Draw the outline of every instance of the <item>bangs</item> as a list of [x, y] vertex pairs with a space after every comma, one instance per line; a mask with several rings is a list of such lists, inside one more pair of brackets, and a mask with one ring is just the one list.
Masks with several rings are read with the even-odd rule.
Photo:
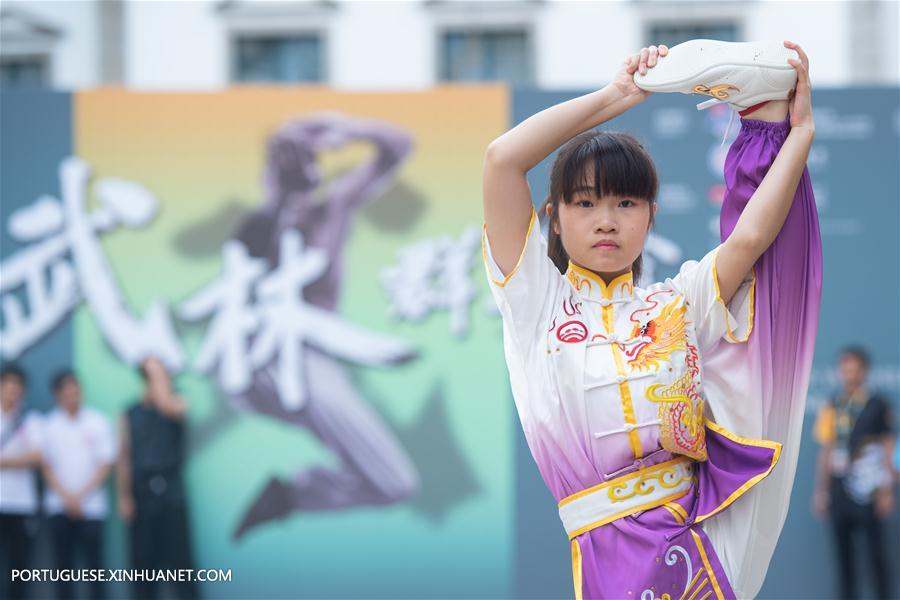
[[624, 134], [602, 134], [592, 136], [576, 147], [566, 159], [562, 165], [560, 198], [568, 205], [572, 202], [576, 193], [586, 191], [598, 197], [607, 196], [626, 196], [651, 201], [655, 200], [658, 185], [655, 168], [651, 159], [635, 139]]

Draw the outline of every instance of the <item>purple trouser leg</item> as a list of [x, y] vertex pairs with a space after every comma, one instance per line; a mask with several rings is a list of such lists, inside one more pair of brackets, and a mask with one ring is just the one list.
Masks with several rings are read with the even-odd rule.
[[[789, 440], [800, 431], [818, 324], [822, 279], [822, 251], [817, 211], [808, 169], [804, 168], [787, 218], [775, 240], [757, 261], [755, 268], [757, 278], [755, 331], [749, 342], [750, 355], [758, 362], [763, 390], [760, 400], [765, 429], [760, 434], [767, 439]], [[772, 163], [790, 131], [790, 124], [788, 118], [778, 123], [742, 119], [742, 129], [729, 151], [725, 166], [727, 192], [721, 214], [721, 237], [725, 240], [734, 228], [741, 213]]]
[[[760, 434], [767, 439], [787, 440], [801, 428], [804, 402], [809, 378], [818, 323], [822, 280], [822, 250], [816, 206], [808, 170], [804, 168], [788, 215], [777, 237], [756, 263], [756, 312], [754, 333], [749, 342], [750, 354], [758, 361], [764, 392], [761, 397], [765, 428]], [[729, 236], [743, 210], [765, 175], [790, 131], [789, 117], [779, 123], [742, 119], [742, 129], [729, 150], [725, 165], [727, 191], [721, 213], [720, 228], [723, 241]]]
[[[822, 283], [822, 250], [817, 211], [809, 171], [804, 168], [787, 217], [775, 240], [757, 261], [754, 268], [756, 276], [754, 329], [747, 344], [726, 344], [730, 359], [749, 365], [749, 383], [743, 397], [723, 411], [730, 422], [742, 425], [743, 435], [777, 441], [784, 445], [777, 466], [765, 480], [742, 499], [744, 506], [719, 520], [710, 521], [708, 532], [717, 547], [727, 547], [734, 586], [741, 596], [754, 597], [760, 588], [787, 514], [796, 468], [819, 317]], [[721, 213], [720, 225], [722, 241], [732, 232], [741, 213], [762, 181], [790, 132], [789, 115], [781, 123], [742, 118], [742, 128], [729, 150], [725, 164], [726, 193]]]
[[[695, 463], [697, 481], [688, 494], [668, 504], [613, 521], [576, 537], [573, 545], [576, 591], [582, 598], [628, 598], [693, 597], [698, 600], [754, 597], [760, 589], [786, 515], [795, 471], [821, 298], [822, 258], [817, 214], [808, 171], [804, 170], [788, 216], [777, 238], [756, 263], [754, 326], [747, 343], [721, 342], [703, 357], [705, 377], [734, 382], [734, 394], [712, 408], [714, 419], [706, 432], [708, 460]], [[721, 239], [726, 239], [778, 154], [790, 130], [789, 119], [774, 123], [742, 118], [742, 129], [730, 149], [725, 164], [726, 194], [721, 214]]]

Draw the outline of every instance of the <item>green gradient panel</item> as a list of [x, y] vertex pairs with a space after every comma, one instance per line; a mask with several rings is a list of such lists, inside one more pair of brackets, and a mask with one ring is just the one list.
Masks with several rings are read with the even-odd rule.
[[[320, 88], [251, 87], [208, 94], [135, 93], [99, 89], [74, 96], [75, 153], [89, 163], [95, 175], [132, 179], [153, 191], [161, 205], [154, 222], [139, 230], [120, 229], [103, 236], [102, 245], [131, 307], [142, 316], [155, 299], [174, 306], [219, 275], [220, 250], [239, 217], [259, 205], [266, 135], [287, 119], [322, 109], [386, 121], [404, 128], [414, 138], [414, 150], [398, 171], [394, 185], [356, 216], [344, 253], [345, 268], [338, 312], [344, 319], [417, 345], [418, 359], [398, 368], [356, 368], [351, 371], [359, 390], [401, 440], [418, 440], [408, 451], [419, 468], [424, 490], [441, 510], [422, 510], [414, 500], [389, 506], [300, 513], [253, 530], [237, 544], [230, 534], [257, 493], [273, 475], [289, 477], [308, 465], [337, 465], [338, 459], [310, 431], [259, 415], [234, 411], [206, 377], [189, 370], [175, 380], [190, 404], [191, 448], [186, 468], [197, 567], [233, 570], [233, 582], [205, 585], [205, 594], [217, 597], [504, 597], [512, 590], [513, 558], [515, 415], [502, 353], [501, 320], [483, 310], [487, 290], [479, 246], [470, 271], [478, 293], [470, 306], [469, 335], [459, 339], [451, 333], [447, 311], [434, 312], [421, 323], [395, 322], [388, 317], [388, 299], [377, 278], [404, 245], [446, 234], [458, 237], [467, 226], [481, 226], [481, 171], [484, 148], [508, 126], [508, 93], [501, 85], [446, 87], [415, 93], [338, 93]], [[88, 401], [116, 418], [140, 393], [137, 374], [111, 354], [86, 306], [74, 318], [74, 352]], [[372, 155], [371, 143], [354, 142], [321, 157], [320, 165], [327, 179]], [[448, 437], [426, 444], [415, 435], [425, 412], [437, 406]], [[197, 355], [207, 325], [176, 321], [179, 337], [190, 361]], [[125, 530], [117, 519], [110, 533], [112, 566], [125, 566]], [[396, 227], [379, 219], [376, 204], [389, 202], [409, 218]], [[451, 452], [457, 468], [443, 471]], [[455, 481], [461, 467], [468, 482]], [[455, 487], [469, 489], [455, 497]]]

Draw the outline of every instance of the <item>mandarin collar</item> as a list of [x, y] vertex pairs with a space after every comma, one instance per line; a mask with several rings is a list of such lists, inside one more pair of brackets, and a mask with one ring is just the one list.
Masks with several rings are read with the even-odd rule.
[[620, 275], [608, 284], [596, 273], [575, 264], [569, 259], [566, 276], [582, 297], [605, 304], [610, 300], [628, 300], [633, 299], [634, 287], [632, 270]]

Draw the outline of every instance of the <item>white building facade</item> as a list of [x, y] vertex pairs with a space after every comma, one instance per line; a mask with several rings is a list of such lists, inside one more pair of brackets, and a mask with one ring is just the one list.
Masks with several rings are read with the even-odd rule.
[[81, 89], [120, 84], [135, 90], [212, 90], [255, 82], [322, 85], [344, 90], [416, 90], [448, 82], [499, 80], [526, 87], [579, 90], [602, 86], [612, 77], [625, 55], [651, 43], [674, 43], [697, 37], [740, 40], [789, 39], [800, 43], [810, 55], [812, 81], [820, 86], [879, 85], [897, 86], [900, 81], [898, 41], [900, 1], [714, 1], [626, 0], [594, 2], [539, 0], [480, 1], [430, 0], [405, 1], [185, 0], [6, 0], [0, 3], [0, 65], [3, 87], [39, 86], [60, 89]]

